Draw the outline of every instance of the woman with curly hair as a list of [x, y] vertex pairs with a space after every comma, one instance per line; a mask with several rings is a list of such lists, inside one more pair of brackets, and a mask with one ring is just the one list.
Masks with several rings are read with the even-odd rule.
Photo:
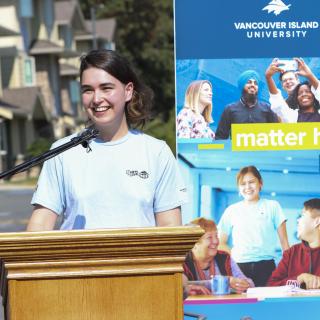
[[[291, 112], [296, 114], [297, 122], [320, 122], [319, 106], [319, 102], [312, 91], [311, 83], [307, 82], [303, 82], [298, 84], [293, 91], [292, 98], [294, 102], [299, 108], [291, 111]], [[320, 85], [319, 83], [318, 81], [318, 85]]]
[[[185, 201], [185, 189], [179, 175], [175, 158], [166, 143], [147, 135], [136, 129], [147, 121], [152, 103], [152, 92], [140, 82], [127, 60], [114, 51], [108, 50], [93, 50], [81, 58], [80, 75], [82, 101], [90, 123], [99, 131], [99, 135], [90, 141], [87, 150], [79, 145], [45, 162], [32, 202], [34, 209], [27, 229], [31, 231], [50, 230], [54, 228], [58, 216], [62, 217], [61, 229], [82, 229], [181, 225], [180, 207]], [[56, 142], [52, 147], [56, 147], [70, 140], [70, 136]]]
[[212, 86], [210, 82], [206, 80], [198, 80], [191, 82], [187, 89], [185, 96], [185, 101], [184, 106], [177, 116], [177, 138], [207, 138], [214, 139], [216, 134], [210, 128], [209, 124], [213, 122], [212, 117]]

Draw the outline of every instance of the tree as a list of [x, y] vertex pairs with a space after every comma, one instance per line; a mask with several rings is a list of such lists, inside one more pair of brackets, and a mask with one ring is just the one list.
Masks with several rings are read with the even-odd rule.
[[[86, 18], [90, 20], [90, 6], [103, 4], [97, 11], [97, 18], [104, 18], [115, 17], [117, 21], [116, 35], [115, 36], [116, 49], [130, 61], [146, 84], [154, 90], [155, 95], [154, 112], [154, 116], [157, 117], [156, 123], [163, 122], [173, 123], [171, 117], [175, 117], [173, 110], [174, 108], [174, 60], [173, 37], [173, 0], [116, 0], [108, 1], [80, 0], [81, 7]], [[174, 125], [173, 129], [167, 132], [164, 138], [168, 141], [175, 141]], [[157, 137], [157, 131], [154, 133], [155, 128], [162, 126], [152, 124], [146, 128], [153, 127], [153, 132]], [[170, 142], [170, 147], [175, 151], [175, 143]]]

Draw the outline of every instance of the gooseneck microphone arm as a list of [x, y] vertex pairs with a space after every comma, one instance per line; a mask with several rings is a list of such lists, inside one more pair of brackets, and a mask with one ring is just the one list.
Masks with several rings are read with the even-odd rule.
[[88, 141], [98, 136], [99, 132], [96, 128], [90, 127], [81, 133], [77, 136], [72, 138], [69, 142], [63, 144], [42, 154], [18, 165], [13, 168], [6, 171], [0, 173], [0, 179], [11, 176], [20, 172], [22, 172], [51, 158], [67, 150], [80, 144], [86, 148], [88, 144]]

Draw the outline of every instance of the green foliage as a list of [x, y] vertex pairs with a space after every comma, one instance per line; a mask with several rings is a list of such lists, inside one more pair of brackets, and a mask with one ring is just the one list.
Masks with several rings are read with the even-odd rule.
[[43, 153], [49, 150], [52, 142], [50, 140], [43, 138], [39, 138], [33, 142], [27, 147], [26, 154], [27, 158], [32, 158], [38, 156]]
[[176, 144], [175, 123], [175, 113], [174, 109], [172, 109], [169, 116], [168, 121], [164, 122], [161, 118], [157, 118], [147, 124], [144, 131], [145, 132], [150, 135], [166, 141], [169, 146], [174, 154], [176, 153]]

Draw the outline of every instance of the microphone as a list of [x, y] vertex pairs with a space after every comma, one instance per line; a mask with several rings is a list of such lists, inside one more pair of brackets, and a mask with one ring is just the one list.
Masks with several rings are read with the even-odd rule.
[[85, 149], [89, 148], [90, 150], [86, 150], [88, 151], [92, 151], [89, 146], [89, 140], [90, 140], [98, 136], [99, 135], [99, 131], [95, 128], [92, 126], [80, 133], [75, 137], [70, 140], [77, 144], [81, 144]]
[[19, 172], [22, 172], [55, 156], [67, 150], [80, 144], [87, 149], [87, 153], [91, 151], [89, 144], [89, 140], [93, 139], [99, 135], [99, 131], [93, 127], [89, 127], [89, 128], [85, 130], [69, 141], [53, 149], [51, 149], [21, 164], [17, 165], [17, 166], [2, 173], [0, 173], [0, 179], [13, 175]]

